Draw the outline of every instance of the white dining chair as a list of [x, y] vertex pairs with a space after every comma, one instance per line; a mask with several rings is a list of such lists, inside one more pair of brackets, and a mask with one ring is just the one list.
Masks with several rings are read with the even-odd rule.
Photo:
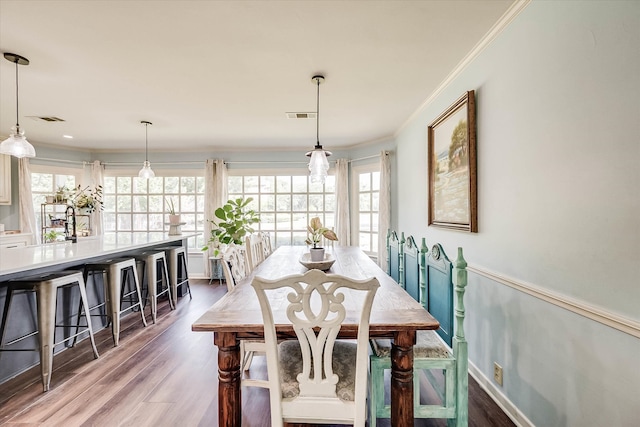
[[262, 240], [263, 255], [263, 259], [265, 259], [273, 253], [273, 247], [271, 239], [270, 234], [269, 232], [264, 232], [264, 231], [260, 233]]
[[[223, 255], [222, 267], [228, 292], [230, 292], [235, 288], [236, 284], [245, 279], [249, 275], [248, 266], [244, 256], [245, 252], [244, 247], [233, 244], [230, 244]], [[265, 345], [263, 340], [240, 340], [240, 359], [243, 372], [249, 370], [253, 357], [257, 353], [265, 354]], [[241, 381], [243, 386], [256, 386], [265, 388], [269, 387], [268, 381], [264, 380], [243, 377]]]
[[[270, 385], [271, 425], [275, 427], [282, 426], [283, 422], [302, 423], [347, 423], [361, 427], [365, 425], [366, 415], [369, 319], [373, 300], [379, 285], [378, 279], [355, 280], [313, 269], [303, 273], [272, 280], [255, 277], [251, 283], [257, 294], [263, 316], [269, 381]], [[298, 340], [288, 340], [278, 344], [268, 293], [281, 301], [288, 301], [287, 316], [295, 331]], [[357, 342], [335, 340], [347, 313], [347, 309], [357, 311], [358, 325]], [[360, 299], [353, 294], [362, 294]]]
[[264, 259], [263, 240], [261, 234], [257, 233], [253, 233], [245, 238], [245, 245], [249, 270], [251, 271], [257, 267]]

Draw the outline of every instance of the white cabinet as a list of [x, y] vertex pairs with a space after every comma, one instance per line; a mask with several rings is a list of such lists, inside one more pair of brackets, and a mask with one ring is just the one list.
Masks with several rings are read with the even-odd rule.
[[32, 234], [28, 233], [17, 233], [11, 234], [0, 235], [0, 249], [6, 249], [20, 247], [24, 247], [32, 244]]
[[11, 205], [11, 160], [10, 156], [0, 154], [0, 205]]

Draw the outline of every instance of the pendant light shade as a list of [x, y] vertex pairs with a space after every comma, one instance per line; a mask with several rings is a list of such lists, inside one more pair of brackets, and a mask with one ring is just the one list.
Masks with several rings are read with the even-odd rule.
[[331, 152], [324, 150], [319, 141], [319, 87], [322, 82], [324, 82], [324, 77], [321, 75], [316, 75], [312, 77], [312, 83], [317, 84], [317, 106], [316, 110], [317, 132], [317, 142], [313, 150], [305, 154], [311, 159], [308, 166], [310, 171], [310, 178], [312, 183], [320, 183], [324, 184], [329, 167], [329, 163], [327, 157], [331, 155]]
[[151, 168], [150, 163], [148, 160], [148, 125], [152, 125], [152, 123], [147, 121], [141, 121], [141, 123], [145, 125], [145, 160], [142, 168], [139, 172], [138, 176], [141, 178], [147, 179], [155, 177], [155, 174]]
[[18, 70], [18, 65], [29, 65], [29, 60], [17, 54], [5, 52], [4, 57], [9, 61], [15, 63], [16, 75], [16, 125], [11, 128], [10, 136], [0, 144], [0, 154], [10, 155], [18, 158], [27, 157], [35, 157], [36, 153], [34, 148], [27, 140], [24, 136], [24, 131], [20, 129], [19, 120], [19, 99]]

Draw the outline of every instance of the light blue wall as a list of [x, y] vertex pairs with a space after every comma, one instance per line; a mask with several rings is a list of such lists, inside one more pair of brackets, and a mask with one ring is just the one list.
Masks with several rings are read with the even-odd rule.
[[[398, 202], [393, 204], [398, 230], [441, 243], [453, 258], [457, 246], [463, 246], [470, 265], [601, 309], [606, 312], [640, 322], [640, 221], [640, 2], [607, 1], [533, 1], [460, 75], [397, 136]], [[639, 339], [472, 272], [465, 301], [468, 315], [465, 325], [471, 361], [491, 383], [494, 360], [504, 366], [504, 387], [498, 389], [536, 426], [633, 426], [640, 421]], [[427, 125], [470, 88], [476, 91], [477, 125], [479, 233], [473, 234], [427, 227]]]

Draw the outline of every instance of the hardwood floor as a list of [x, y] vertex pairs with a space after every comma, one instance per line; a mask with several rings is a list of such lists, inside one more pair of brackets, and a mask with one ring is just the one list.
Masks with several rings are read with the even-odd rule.
[[[113, 347], [110, 330], [104, 329], [96, 333], [96, 343], [101, 356], [94, 361], [88, 339], [55, 356], [50, 392], [42, 393], [39, 365], [0, 385], [0, 426], [217, 426], [217, 351], [211, 334], [191, 332], [191, 325], [200, 315], [226, 292], [226, 286], [211, 285], [205, 280], [193, 280], [192, 285], [193, 301], [185, 297], [179, 299], [176, 310], [170, 311], [167, 302], [160, 303], [157, 323], [142, 328], [139, 314], [130, 315], [123, 319], [119, 347]], [[469, 426], [515, 426], [511, 421], [477, 384], [473, 379], [469, 377]], [[270, 426], [268, 390], [250, 387], [243, 389], [243, 426], [251, 427]], [[263, 357], [256, 357], [250, 371], [256, 376], [265, 375], [266, 367]], [[446, 426], [445, 420], [416, 420], [415, 426]], [[390, 426], [389, 420], [379, 420], [379, 426]], [[147, 306], [147, 321], [151, 321]]]

